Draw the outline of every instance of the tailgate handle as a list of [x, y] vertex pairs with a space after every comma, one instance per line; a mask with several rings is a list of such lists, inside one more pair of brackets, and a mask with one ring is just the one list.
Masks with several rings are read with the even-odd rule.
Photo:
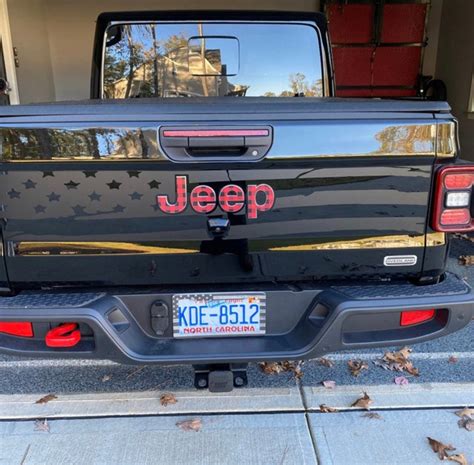
[[189, 128], [160, 128], [160, 140], [164, 153], [174, 160], [181, 161], [192, 158], [218, 160], [239, 157], [239, 161], [243, 159], [259, 159], [264, 157], [272, 145], [272, 127], [262, 128], [207, 128], [203, 129]]

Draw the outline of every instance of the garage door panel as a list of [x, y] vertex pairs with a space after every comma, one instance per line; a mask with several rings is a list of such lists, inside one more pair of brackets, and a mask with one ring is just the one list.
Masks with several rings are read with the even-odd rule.
[[383, 25], [381, 39], [382, 43], [421, 43], [424, 39], [424, 33], [426, 12], [427, 4], [385, 4], [383, 14]]
[[373, 47], [359, 47], [353, 48], [347, 47], [338, 47], [333, 49], [334, 61], [334, 65], [336, 72], [336, 82], [337, 86], [346, 86], [350, 85], [355, 86], [368, 86], [371, 82], [371, 59], [373, 51]]
[[382, 47], [377, 49], [375, 56], [374, 69], [373, 84], [377, 86], [385, 85], [400, 86], [415, 86], [417, 82], [420, 67], [421, 55], [419, 47]]
[[332, 4], [328, 6], [327, 11], [332, 42], [336, 44], [361, 43], [367, 43], [372, 41], [373, 37], [373, 29], [374, 5], [368, 4]]

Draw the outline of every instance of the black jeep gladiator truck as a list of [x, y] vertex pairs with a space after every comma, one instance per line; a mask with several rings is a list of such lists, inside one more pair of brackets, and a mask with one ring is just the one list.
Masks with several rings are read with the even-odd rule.
[[335, 99], [331, 51], [324, 15], [317, 14], [206, 12], [105, 13], [98, 18], [93, 56], [90, 100], [0, 108], [0, 201], [2, 252], [0, 263], [0, 351], [8, 354], [45, 357], [107, 358], [126, 363], [192, 363], [205, 373], [215, 390], [231, 388], [236, 373], [251, 361], [310, 359], [331, 351], [418, 342], [446, 335], [467, 325], [473, 316], [474, 295], [464, 280], [445, 271], [450, 233], [473, 230], [473, 166], [458, 161], [457, 124], [447, 103], [428, 100]]

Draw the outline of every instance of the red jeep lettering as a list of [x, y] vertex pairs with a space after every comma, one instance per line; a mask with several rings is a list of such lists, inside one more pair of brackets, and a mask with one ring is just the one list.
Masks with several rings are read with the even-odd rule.
[[[247, 192], [247, 214], [249, 219], [256, 219], [259, 211], [261, 212], [270, 210], [273, 206], [275, 201], [275, 195], [272, 187], [267, 184], [262, 184], [258, 185], [248, 185]], [[261, 198], [262, 202], [258, 203], [257, 195], [261, 193]]]
[[[267, 184], [248, 184], [246, 195], [243, 188], [234, 184], [230, 184], [223, 187], [217, 195], [214, 189], [207, 185], [199, 185], [193, 188], [190, 194], [190, 201], [191, 207], [195, 212], [204, 214], [211, 213], [218, 205], [224, 212], [231, 213], [235, 213], [241, 211], [244, 207], [247, 200], [247, 215], [249, 219], [256, 219], [259, 212], [264, 212], [269, 210], [273, 207], [275, 200], [275, 194], [273, 188]], [[186, 208], [188, 204], [187, 181], [187, 176], [176, 176], [175, 196], [177, 200], [172, 204], [167, 194], [161, 194], [157, 196], [157, 203], [161, 211], [165, 213], [172, 214], [182, 213]]]
[[157, 203], [161, 211], [165, 213], [171, 214], [182, 213], [186, 209], [187, 203], [187, 176], [176, 176], [176, 201], [174, 204], [170, 203], [167, 195], [157, 195]]

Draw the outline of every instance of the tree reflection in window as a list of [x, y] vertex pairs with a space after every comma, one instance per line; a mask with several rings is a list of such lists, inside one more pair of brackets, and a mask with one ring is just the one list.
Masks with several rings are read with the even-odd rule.
[[181, 97], [246, 96], [323, 96], [322, 78], [318, 35], [312, 26], [299, 24], [241, 24], [189, 23], [183, 24], [151, 23], [147, 24], [129, 24], [109, 27], [107, 40], [111, 43], [106, 48], [104, 56], [103, 93], [105, 98]]

